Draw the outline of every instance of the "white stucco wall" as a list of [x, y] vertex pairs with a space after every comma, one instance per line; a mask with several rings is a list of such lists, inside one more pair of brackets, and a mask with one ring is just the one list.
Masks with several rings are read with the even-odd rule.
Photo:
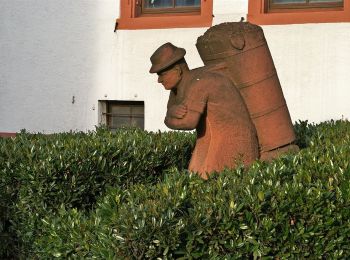
[[[24, 128], [35, 132], [39, 131], [47, 133], [74, 130], [82, 130], [93, 129], [97, 122], [97, 97], [100, 91], [107, 86], [117, 86], [117, 61], [116, 51], [118, 42], [113, 32], [117, 3], [113, 0], [58, 0], [25, 0], [0, 0], [0, 132], [16, 132]], [[75, 96], [75, 103], [72, 105], [72, 96]]]
[[350, 118], [350, 90], [349, 86], [350, 78], [350, 23], [340, 23], [336, 24], [312, 24], [280, 26], [263, 26], [264, 30], [278, 73], [284, 93], [293, 121], [302, 120], [308, 120], [312, 122], [318, 122], [333, 119]]
[[[0, 132], [16, 132], [23, 128], [36, 132], [55, 132], [93, 129], [98, 123], [98, 100], [140, 100], [145, 102], [145, 127], [149, 130], [166, 129], [163, 122], [168, 94], [157, 82], [157, 77], [148, 73], [150, 65], [149, 57], [157, 47], [168, 41], [185, 48], [187, 52], [186, 58], [191, 68], [201, 66], [202, 63], [195, 47], [196, 38], [208, 28], [147, 30], [119, 30], [113, 33], [114, 21], [118, 16], [119, 0], [62, 0], [58, 1], [36, 0], [0, 0]], [[347, 86], [350, 79], [350, 23], [340, 23], [338, 24], [318, 24], [267, 26], [263, 27], [276, 65], [293, 121], [300, 119], [317, 122], [335, 118], [350, 117], [350, 91]], [[214, 24], [229, 21], [239, 21], [240, 17], [246, 17], [248, 5], [247, 0], [214, 0]], [[73, 95], [75, 99], [74, 105], [72, 101]]]

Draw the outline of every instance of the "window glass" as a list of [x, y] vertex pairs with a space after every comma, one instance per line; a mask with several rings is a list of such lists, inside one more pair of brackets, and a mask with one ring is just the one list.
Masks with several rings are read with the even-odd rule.
[[173, 0], [144, 0], [144, 7], [147, 8], [169, 8], [173, 7]]
[[143, 0], [142, 5], [143, 13], [152, 13], [183, 12], [191, 12], [199, 10], [200, 6], [200, 0]]
[[269, 9], [272, 10], [293, 9], [297, 8], [301, 10], [303, 9], [310, 8], [330, 8], [343, 7], [343, 0], [269, 0]]
[[[213, 0], [120, 0], [120, 16], [117, 20], [115, 30], [132, 29], [151, 29], [174, 28], [186, 28], [209, 27], [212, 25], [213, 17]], [[228, 0], [231, 1], [238, 1], [236, 0]]]
[[144, 129], [144, 106], [134, 106], [132, 107], [131, 108], [131, 114], [133, 115], [131, 119], [131, 125], [133, 126], [137, 126], [143, 129]]
[[272, 3], [275, 4], [302, 4], [319, 3], [341, 3], [344, 1], [342, 0], [272, 0]]
[[342, 0], [309, 0], [311, 4], [312, 3], [341, 3], [344, 1]]
[[142, 129], [144, 129], [144, 118], [142, 117], [143, 118], [139, 117], [134, 117], [133, 119], [132, 117], [131, 125], [134, 126], [138, 127]]
[[116, 129], [123, 126], [135, 126], [144, 129], [144, 103], [139, 101], [106, 101], [107, 105], [106, 122], [108, 127], [112, 130]]
[[175, 5], [177, 7], [200, 7], [200, 0], [176, 0]]
[[109, 125], [111, 129], [115, 129], [123, 126], [127, 126], [130, 125], [129, 120], [130, 122], [129, 118], [116, 115], [110, 115], [111, 118], [110, 125]]
[[284, 4], [299, 3], [306, 3], [306, 0], [272, 0], [272, 3], [277, 4]]
[[110, 112], [113, 114], [122, 115], [126, 115], [130, 114], [130, 110], [131, 110], [129, 106], [117, 105], [110, 105]]
[[248, 17], [249, 22], [256, 24], [263, 25], [292, 24], [317, 23], [331, 23], [350, 22], [350, 5], [347, 4], [350, 0], [275, 0], [249, 0]]

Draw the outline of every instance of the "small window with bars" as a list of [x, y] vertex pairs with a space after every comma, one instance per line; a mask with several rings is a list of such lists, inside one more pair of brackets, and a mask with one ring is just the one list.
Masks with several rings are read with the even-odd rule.
[[105, 101], [106, 103], [105, 105], [106, 111], [102, 113], [105, 117], [105, 123], [107, 124], [108, 128], [114, 131], [119, 128], [125, 126], [134, 126], [139, 128], [144, 129], [144, 101]]
[[200, 12], [200, 8], [201, 2], [200, 0], [142, 0], [142, 13], [144, 14], [161, 13], [183, 13], [196, 12]]
[[291, 9], [297, 10], [297, 9], [322, 8], [342, 8], [344, 4], [344, 0], [268, 0], [268, 7], [269, 11], [279, 10], [284, 9], [286, 10]]

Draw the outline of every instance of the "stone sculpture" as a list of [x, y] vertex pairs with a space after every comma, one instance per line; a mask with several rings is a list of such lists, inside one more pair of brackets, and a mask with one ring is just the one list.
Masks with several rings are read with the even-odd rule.
[[214, 65], [190, 70], [184, 58], [186, 51], [182, 48], [178, 48], [170, 43], [166, 43], [158, 48], [151, 57], [152, 66], [149, 73], [158, 73], [158, 82], [162, 84], [166, 90], [170, 90], [165, 123], [170, 129], [187, 130], [196, 129], [197, 135], [196, 143], [189, 166], [189, 170], [197, 173], [203, 178], [207, 178], [207, 174], [222, 170], [226, 167], [232, 168], [241, 163], [248, 165], [259, 157], [258, 142], [255, 129], [244, 101], [240, 93], [232, 83], [230, 79], [221, 73], [222, 67]]
[[270, 160], [287, 151], [299, 151], [298, 146], [294, 145], [295, 135], [289, 112], [285, 101], [280, 83], [277, 74], [263, 31], [261, 27], [247, 22], [231, 22], [217, 25], [210, 28], [203, 35], [198, 38], [196, 46], [203, 61], [206, 66], [218, 64], [223, 68], [219, 71], [229, 78], [232, 82], [239, 90], [247, 106], [251, 118], [255, 126], [258, 136], [261, 160]]

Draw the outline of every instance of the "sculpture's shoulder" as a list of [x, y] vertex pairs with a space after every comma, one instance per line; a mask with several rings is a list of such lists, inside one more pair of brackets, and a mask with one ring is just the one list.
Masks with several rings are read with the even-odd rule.
[[192, 80], [191, 80], [193, 84], [199, 83], [203, 84], [206, 83], [215, 84], [215, 85], [219, 84], [219, 85], [224, 83], [227, 84], [231, 84], [231, 82], [226, 76], [224, 73], [225, 65], [223, 64], [217, 64], [213, 65], [205, 66], [191, 70], [192, 77]]

